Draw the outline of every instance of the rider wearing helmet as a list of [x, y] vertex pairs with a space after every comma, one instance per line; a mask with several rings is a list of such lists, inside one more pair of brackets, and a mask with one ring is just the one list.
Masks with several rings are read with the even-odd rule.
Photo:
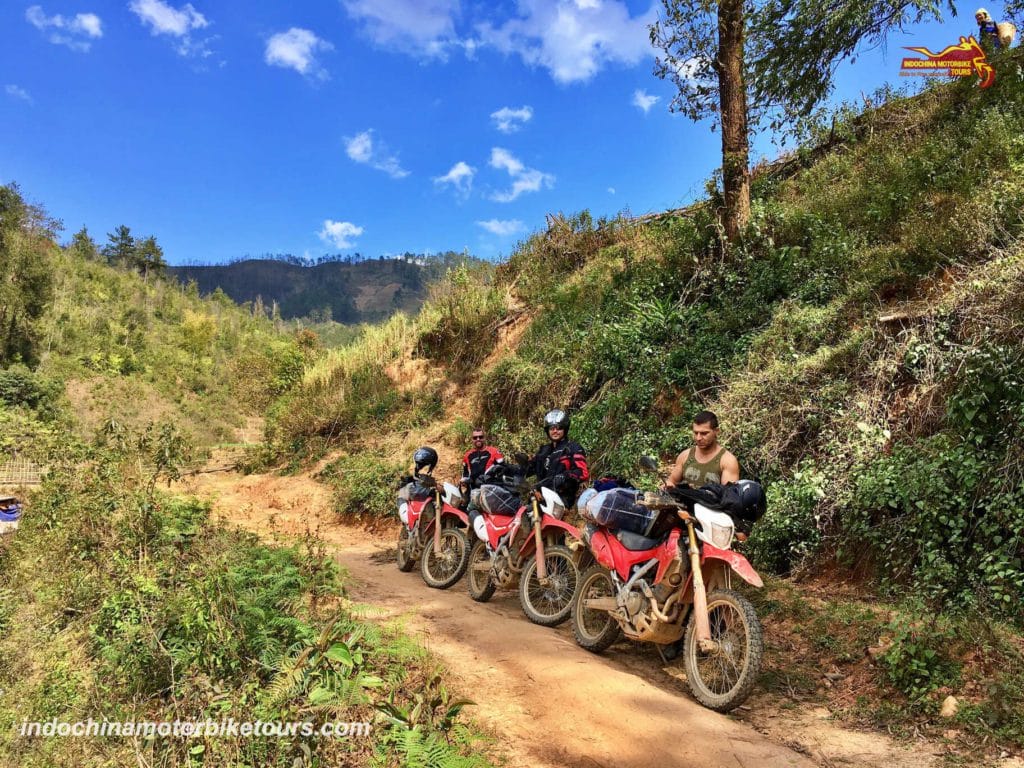
[[544, 426], [549, 442], [540, 447], [530, 462], [527, 474], [536, 476], [540, 482], [558, 493], [567, 504], [571, 504], [575, 499], [581, 484], [589, 479], [589, 472], [584, 449], [577, 443], [568, 439], [570, 418], [563, 410], [556, 409], [550, 411], [545, 415]]

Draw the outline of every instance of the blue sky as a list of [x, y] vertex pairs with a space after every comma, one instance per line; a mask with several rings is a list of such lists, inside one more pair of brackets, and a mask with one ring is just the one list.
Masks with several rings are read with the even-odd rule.
[[[306, 0], [292, 4], [262, 0], [39, 0], [4, 0], [0, 13], [0, 183], [17, 182], [25, 195], [65, 223], [65, 239], [84, 225], [101, 245], [117, 225], [127, 224], [136, 235], [156, 235], [171, 263], [220, 261], [249, 254], [395, 253], [458, 250], [493, 259], [508, 254], [519, 240], [544, 225], [545, 213], [590, 209], [594, 215], [641, 214], [682, 205], [703, 195], [704, 181], [719, 164], [720, 137], [709, 128], [668, 112], [672, 86], [655, 78], [646, 27], [661, 7], [643, 0], [525, 0], [479, 3], [469, 0]], [[888, 82], [899, 84], [900, 45], [942, 47], [974, 31], [973, 7], [963, 6], [956, 19], [921, 25], [891, 39], [887, 50], [869, 51], [839, 71], [837, 98], [850, 98]], [[755, 142], [759, 153], [776, 153], [764, 135]], [[987, 5], [997, 20], [1002, 7]]]

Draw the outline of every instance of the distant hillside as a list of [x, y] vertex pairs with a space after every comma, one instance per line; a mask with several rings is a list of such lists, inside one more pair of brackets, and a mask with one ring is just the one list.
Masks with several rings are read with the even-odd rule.
[[403, 257], [373, 260], [329, 260], [310, 265], [294, 258], [274, 257], [244, 260], [225, 265], [171, 267], [168, 271], [184, 283], [194, 279], [203, 295], [220, 289], [237, 303], [260, 301], [269, 310], [273, 303], [277, 304], [281, 317], [290, 318], [311, 316], [343, 323], [374, 322], [385, 319], [397, 311], [415, 314], [426, 298], [426, 289], [430, 282], [444, 275], [448, 268], [466, 262], [478, 262], [474, 258], [449, 252], [430, 256], [407, 254]]

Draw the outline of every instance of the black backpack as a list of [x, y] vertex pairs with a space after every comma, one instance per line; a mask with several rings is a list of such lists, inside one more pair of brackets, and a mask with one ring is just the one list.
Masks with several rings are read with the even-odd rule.
[[738, 529], [749, 532], [755, 522], [763, 516], [766, 510], [766, 496], [763, 488], [759, 482], [752, 480], [741, 480], [723, 486], [719, 483], [709, 483], [699, 488], [678, 489], [677, 493], [684, 498], [716, 510], [726, 512], [736, 521]]

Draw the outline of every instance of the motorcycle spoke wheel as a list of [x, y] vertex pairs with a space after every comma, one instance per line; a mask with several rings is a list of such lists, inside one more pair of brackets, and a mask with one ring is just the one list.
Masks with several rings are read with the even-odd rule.
[[520, 580], [520, 599], [525, 613], [530, 620], [543, 626], [556, 626], [569, 618], [579, 579], [578, 571], [571, 552], [563, 545], [547, 546], [544, 553], [548, 584], [541, 584], [537, 574], [537, 560], [535, 556], [528, 561], [523, 570]]
[[578, 645], [594, 653], [603, 651], [619, 639], [621, 632], [619, 625], [607, 610], [586, 608], [585, 601], [591, 599], [614, 597], [615, 590], [608, 572], [603, 566], [595, 565], [583, 573], [571, 611], [573, 634]]
[[717, 590], [708, 596], [708, 614], [711, 638], [716, 644], [716, 650], [708, 652], [701, 651], [696, 635], [696, 618], [691, 614], [687, 629], [684, 646], [684, 662], [688, 686], [698, 701], [709, 708], [723, 712], [733, 709], [747, 698], [759, 674], [763, 652], [763, 643], [761, 626], [753, 607], [745, 597], [731, 590]]
[[467, 575], [467, 585], [470, 596], [476, 602], [488, 602], [497, 588], [490, 576], [490, 570], [479, 570], [478, 567], [485, 564], [490, 566], [490, 558], [484, 542], [477, 540], [470, 554]]
[[452, 527], [446, 527], [441, 530], [440, 552], [435, 550], [433, 534], [431, 534], [424, 548], [421, 558], [421, 574], [426, 584], [434, 588], [445, 589], [456, 583], [465, 572], [469, 559], [469, 555], [466, 537], [462, 530]]
[[407, 526], [403, 523], [400, 528], [397, 545], [396, 554], [397, 565], [400, 571], [405, 572], [411, 571], [415, 564], [415, 560], [410, 555], [408, 550], [410, 542], [411, 535]]

